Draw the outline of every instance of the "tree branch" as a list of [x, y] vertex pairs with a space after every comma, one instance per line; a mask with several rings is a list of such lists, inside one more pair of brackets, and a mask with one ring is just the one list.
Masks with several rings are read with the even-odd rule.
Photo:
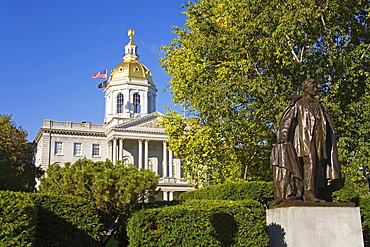
[[257, 73], [257, 75], [261, 77], [261, 74], [258, 70], [257, 66], [256, 66], [248, 52], [247, 51], [247, 56], [250, 60], [252, 65], [254, 68], [254, 69]]
[[370, 44], [369, 44], [366, 49], [361, 56], [360, 59], [363, 59], [366, 53], [370, 48]]
[[246, 163], [245, 168], [244, 174], [244, 178], [246, 181], [247, 177], [248, 170], [248, 166], [247, 162], [248, 163], [254, 158], [257, 153], [257, 152], [256, 150]]
[[324, 30], [328, 29], [326, 27], [326, 23], [324, 19], [324, 16], [323, 15], [319, 16], [321, 17], [321, 20], [323, 24]]
[[301, 62], [303, 61], [303, 55], [305, 47], [303, 46], [301, 53], [300, 63]]
[[288, 45], [290, 48], [295, 60], [298, 62], [300, 62], [300, 61], [297, 56], [294, 50], [292, 45], [291, 44], [290, 39], [288, 35], [286, 35], [286, 37], [288, 41]]
[[[328, 29], [326, 27], [326, 23], [324, 17], [324, 16], [322, 13], [320, 17], [323, 24], [324, 30]], [[326, 11], [329, 7], [329, 0], [327, 0], [325, 8], [324, 7], [323, 12], [327, 12]]]

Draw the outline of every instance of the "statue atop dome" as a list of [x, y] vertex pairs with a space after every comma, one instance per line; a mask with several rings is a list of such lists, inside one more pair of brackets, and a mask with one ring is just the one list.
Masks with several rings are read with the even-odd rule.
[[133, 41], [133, 37], [135, 33], [136, 32], [132, 29], [128, 29], [128, 34], [130, 41], [129, 40], [129, 45], [134, 45]]

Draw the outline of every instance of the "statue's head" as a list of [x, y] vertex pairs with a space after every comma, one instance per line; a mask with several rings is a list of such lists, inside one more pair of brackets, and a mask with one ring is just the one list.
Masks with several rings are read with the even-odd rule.
[[305, 80], [301, 83], [301, 88], [303, 92], [305, 92], [309, 85], [317, 82], [316, 81], [315, 79], [307, 79]]
[[318, 87], [317, 83], [315, 79], [307, 79], [303, 81], [301, 85], [302, 89], [302, 91], [306, 94], [310, 95], [311, 96], [315, 96], [317, 91]]

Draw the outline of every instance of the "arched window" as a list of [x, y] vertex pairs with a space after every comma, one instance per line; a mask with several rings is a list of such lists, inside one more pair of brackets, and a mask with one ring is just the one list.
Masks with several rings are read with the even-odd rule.
[[123, 113], [124, 111], [124, 98], [122, 93], [119, 93], [117, 96], [117, 113]]
[[62, 167], [60, 162], [56, 162], [51, 166], [56, 167]]
[[140, 113], [140, 97], [139, 93], [134, 93], [133, 95], [133, 99], [134, 113]]

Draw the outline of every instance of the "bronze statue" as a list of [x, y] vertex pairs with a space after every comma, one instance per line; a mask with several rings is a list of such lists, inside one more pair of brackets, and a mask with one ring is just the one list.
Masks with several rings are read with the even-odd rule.
[[271, 161], [274, 183], [274, 206], [286, 200], [302, 200], [308, 202], [321, 202], [318, 193], [319, 189], [326, 186], [329, 181], [340, 178], [340, 172], [333, 121], [319, 100], [315, 98], [318, 86], [314, 79], [308, 79], [302, 82], [302, 87], [303, 95], [291, 95], [292, 103], [284, 110], [280, 123], [277, 135], [278, 139], [278, 143], [274, 145], [271, 155]]

